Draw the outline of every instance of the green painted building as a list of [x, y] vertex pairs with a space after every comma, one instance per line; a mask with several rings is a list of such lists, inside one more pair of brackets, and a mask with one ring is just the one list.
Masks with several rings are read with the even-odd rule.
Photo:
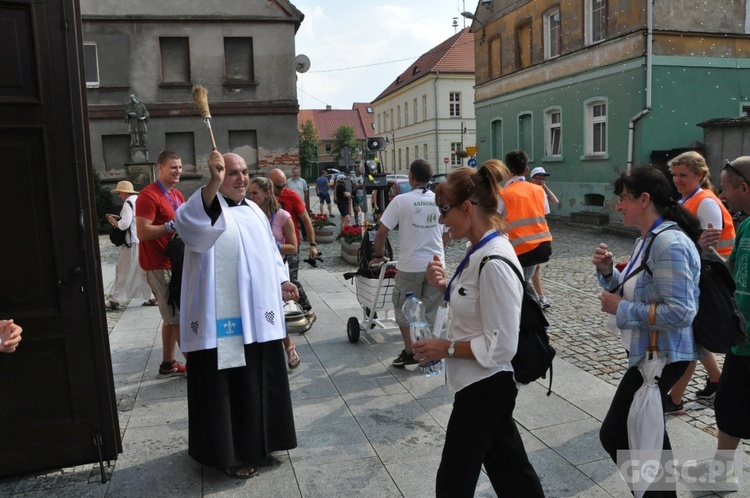
[[[548, 184], [562, 202], [552, 208], [552, 215], [569, 216], [586, 212], [619, 221], [610, 183], [627, 169], [647, 165], [664, 166], [669, 158], [690, 148], [704, 152], [713, 145], [704, 141], [703, 129], [697, 124], [716, 118], [743, 116], [750, 108], [750, 37], [745, 32], [745, 1], [719, 0], [710, 3], [710, 11], [696, 11], [694, 2], [675, 0], [608, 1], [604, 0], [562, 1], [541, 0], [521, 1], [480, 2], [471, 28], [474, 33], [477, 77], [476, 104], [478, 162], [494, 157], [502, 159], [507, 151], [520, 147], [530, 155], [532, 167], [543, 166], [550, 175]], [[713, 175], [716, 179], [722, 164], [711, 164]]]

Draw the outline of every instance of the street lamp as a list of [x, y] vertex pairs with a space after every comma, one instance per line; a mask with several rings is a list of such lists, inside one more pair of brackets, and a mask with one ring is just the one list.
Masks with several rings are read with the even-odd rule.
[[465, 12], [461, 12], [461, 16], [467, 19], [469, 19], [478, 23], [482, 28], [482, 33], [480, 41], [480, 45], [484, 42], [485, 36], [485, 31], [486, 25], [480, 20], [472, 13], [467, 11], [463, 11]]

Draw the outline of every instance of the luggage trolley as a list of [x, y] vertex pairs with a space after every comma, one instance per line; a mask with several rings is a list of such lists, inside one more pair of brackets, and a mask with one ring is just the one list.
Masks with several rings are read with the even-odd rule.
[[[381, 265], [379, 278], [370, 278], [360, 275], [354, 275], [357, 299], [363, 310], [363, 317], [361, 321], [356, 317], [350, 317], [347, 323], [347, 335], [350, 342], [356, 344], [359, 340], [361, 331], [369, 331], [376, 328], [381, 331], [387, 331], [398, 330], [398, 326], [395, 321], [395, 315], [389, 318], [389, 311], [393, 311], [392, 295], [395, 283], [395, 277], [397, 261], [389, 261]], [[377, 311], [385, 312], [385, 318], [377, 318]]]

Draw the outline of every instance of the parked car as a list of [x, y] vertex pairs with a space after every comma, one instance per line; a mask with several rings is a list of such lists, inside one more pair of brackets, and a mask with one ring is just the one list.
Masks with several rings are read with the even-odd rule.
[[388, 178], [388, 182], [389, 186], [388, 192], [389, 202], [397, 195], [408, 192], [412, 190], [412, 188], [409, 182], [408, 178]]

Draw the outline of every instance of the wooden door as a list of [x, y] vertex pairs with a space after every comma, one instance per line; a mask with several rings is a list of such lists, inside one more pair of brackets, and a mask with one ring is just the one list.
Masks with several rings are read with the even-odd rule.
[[79, 7], [77, 0], [0, 0], [0, 201], [0, 318], [13, 318], [24, 327], [23, 341], [15, 354], [0, 354], [0, 476], [91, 463], [116, 458], [121, 448], [102, 289], [90, 166]]

